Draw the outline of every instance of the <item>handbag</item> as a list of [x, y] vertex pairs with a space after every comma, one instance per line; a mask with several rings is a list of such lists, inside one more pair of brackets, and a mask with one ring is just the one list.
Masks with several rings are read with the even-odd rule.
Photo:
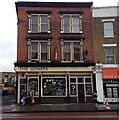
[[33, 97], [32, 100], [32, 104], [35, 102]]

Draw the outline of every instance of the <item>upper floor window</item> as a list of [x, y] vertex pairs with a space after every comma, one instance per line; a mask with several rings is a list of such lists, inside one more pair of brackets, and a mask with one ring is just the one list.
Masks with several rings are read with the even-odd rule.
[[29, 55], [28, 53], [29, 57], [28, 55], [29, 60], [33, 60], [38, 61], [45, 62], [50, 60], [50, 46], [49, 46], [47, 41], [31, 41], [31, 43], [29, 47], [28, 46], [28, 51]]
[[35, 14], [33, 14], [29, 16], [29, 31], [28, 32], [38, 33], [41, 32], [41, 33], [44, 32], [50, 33], [50, 17], [46, 14], [40, 14], [42, 15], [38, 14], [39, 15]]
[[62, 57], [63, 61], [80, 61], [81, 59], [80, 54], [81, 56], [81, 49], [80, 42], [74, 42], [68, 41], [64, 41], [62, 48]]
[[114, 33], [113, 22], [111, 21], [112, 22], [107, 21], [109, 22], [105, 22], [103, 23], [104, 31], [104, 37], [114, 37]]
[[61, 17], [61, 33], [82, 33], [82, 16], [81, 16], [78, 14], [63, 14]]
[[109, 64], [115, 64], [115, 48], [113, 47], [105, 47], [106, 59], [106, 63]]

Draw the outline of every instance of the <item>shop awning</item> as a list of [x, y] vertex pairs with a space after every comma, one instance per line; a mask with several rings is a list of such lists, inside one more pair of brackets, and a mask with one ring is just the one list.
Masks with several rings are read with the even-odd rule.
[[119, 79], [119, 69], [117, 68], [103, 68], [102, 71], [102, 78], [105, 79]]

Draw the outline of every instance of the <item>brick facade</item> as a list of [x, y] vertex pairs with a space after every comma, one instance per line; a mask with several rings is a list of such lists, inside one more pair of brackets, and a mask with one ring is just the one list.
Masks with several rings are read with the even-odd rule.
[[[70, 8], [65, 7], [61, 8], [57, 7], [46, 7], [48, 8], [40, 7], [28, 7], [30, 8], [20, 6], [17, 11], [18, 23], [18, 32], [17, 57], [17, 62], [27, 62], [27, 38], [34, 37], [51, 37], [51, 61], [55, 60], [54, 59], [54, 50], [56, 46], [58, 49], [58, 61], [61, 61], [61, 53], [60, 38], [65, 37], [72, 37], [74, 38], [84, 37], [83, 43], [84, 47], [84, 52], [87, 48], [88, 52], [87, 56], [85, 56], [85, 61], [90, 61], [92, 62], [94, 58], [93, 54], [93, 50], [92, 31], [92, 18], [91, 11], [90, 7], [85, 8], [83, 7], [75, 8], [75, 6]], [[50, 25], [51, 33], [45, 34], [36, 34], [28, 33], [28, 15], [27, 11], [51, 11], [50, 17], [51, 16], [50, 22], [51, 26]], [[61, 34], [60, 31], [61, 26], [60, 19], [60, 11], [69, 12], [74, 12], [78, 13], [83, 12], [83, 33], [81, 34]]]

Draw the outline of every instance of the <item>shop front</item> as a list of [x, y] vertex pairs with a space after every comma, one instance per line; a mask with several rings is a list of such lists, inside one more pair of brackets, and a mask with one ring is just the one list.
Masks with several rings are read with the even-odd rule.
[[34, 91], [35, 102], [38, 103], [79, 103], [92, 102], [93, 83], [93, 66], [89, 66], [87, 67], [17, 67], [15, 68], [18, 76], [18, 86], [17, 99], [17, 103], [20, 103], [21, 96], [23, 91], [25, 91], [26, 96], [29, 96], [30, 89]]
[[117, 68], [103, 68], [102, 71], [103, 85], [105, 98], [108, 99], [109, 102], [119, 102], [119, 69]]

